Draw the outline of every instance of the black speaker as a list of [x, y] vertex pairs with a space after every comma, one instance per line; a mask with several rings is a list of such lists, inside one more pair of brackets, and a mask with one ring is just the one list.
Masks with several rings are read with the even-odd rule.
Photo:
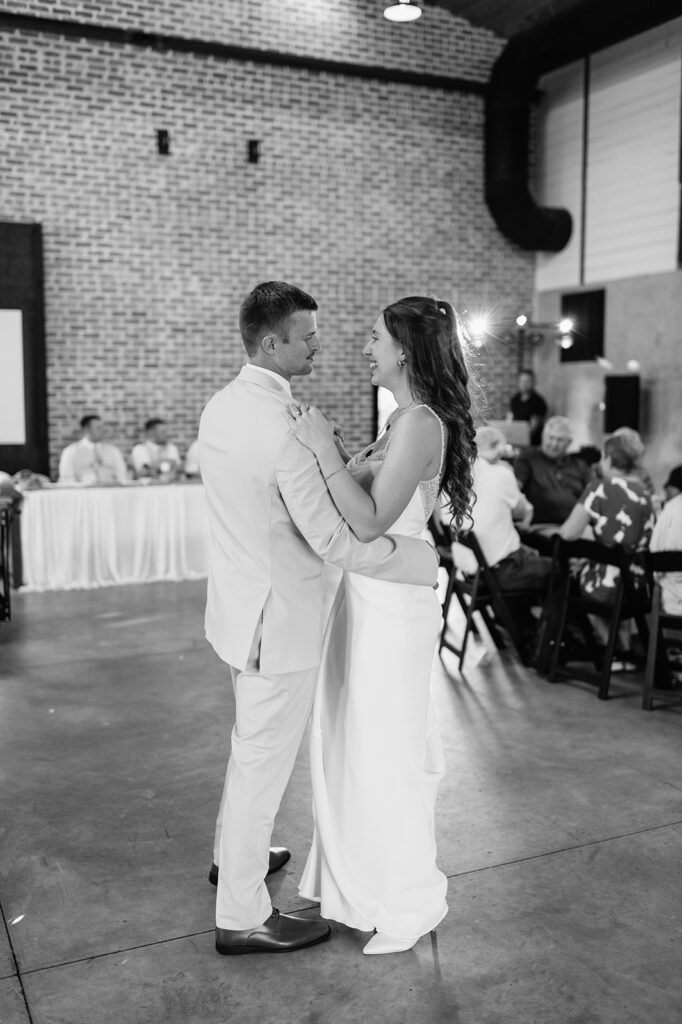
[[635, 374], [605, 376], [605, 395], [604, 430], [608, 435], [623, 425], [639, 431], [640, 381], [639, 376]]
[[561, 318], [570, 318], [573, 322], [573, 344], [569, 349], [560, 348], [560, 362], [591, 361], [604, 355], [605, 289], [561, 295]]

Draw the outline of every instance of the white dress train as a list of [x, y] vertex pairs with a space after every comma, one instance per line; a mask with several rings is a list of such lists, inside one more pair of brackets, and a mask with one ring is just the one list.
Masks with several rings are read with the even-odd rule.
[[[311, 723], [310, 750], [315, 828], [313, 842], [299, 887], [301, 895], [320, 902], [321, 915], [360, 930], [375, 930], [395, 936], [420, 936], [435, 928], [447, 913], [447, 879], [436, 865], [435, 803], [443, 766], [442, 747], [430, 697], [430, 677], [435, 646], [441, 623], [440, 605], [434, 589], [379, 580], [344, 572], [328, 622]], [[434, 480], [421, 483], [404, 512], [388, 533], [422, 537], [438, 493], [440, 474]], [[349, 462], [349, 470], [366, 486], [379, 468], [386, 449], [371, 456], [371, 448]]]

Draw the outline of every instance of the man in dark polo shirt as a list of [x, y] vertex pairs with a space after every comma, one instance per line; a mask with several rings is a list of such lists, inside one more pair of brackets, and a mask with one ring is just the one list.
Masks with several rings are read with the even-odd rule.
[[534, 508], [533, 524], [562, 524], [568, 516], [591, 478], [590, 467], [575, 454], [568, 454], [567, 450], [573, 436], [569, 420], [560, 416], [554, 416], [547, 420], [542, 431], [541, 446], [537, 448], [528, 448], [521, 452], [514, 464], [514, 469], [520, 488]]
[[508, 419], [528, 422], [530, 430], [530, 444], [536, 446], [540, 444], [542, 429], [548, 409], [546, 401], [535, 389], [535, 375], [533, 370], [525, 369], [520, 371], [518, 378], [518, 391], [511, 398]]

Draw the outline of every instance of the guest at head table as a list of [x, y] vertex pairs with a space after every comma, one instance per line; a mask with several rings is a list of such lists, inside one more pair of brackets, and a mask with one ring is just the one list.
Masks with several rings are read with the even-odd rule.
[[[473, 490], [476, 496], [471, 515], [474, 531], [487, 561], [496, 571], [497, 580], [502, 589], [541, 588], [547, 581], [551, 567], [551, 559], [538, 555], [537, 551], [522, 544], [515, 522], [524, 527], [530, 523], [533, 511], [531, 504], [521, 492], [511, 467], [501, 460], [507, 441], [498, 427], [485, 426], [478, 429], [475, 436], [478, 454], [473, 466]], [[467, 568], [459, 563], [457, 550], [452, 551], [457, 563], [466, 572]]]
[[19, 509], [23, 500], [23, 496], [20, 490], [15, 487], [12, 476], [3, 471], [0, 471], [0, 503], [12, 505], [15, 510]]
[[[682, 551], [682, 464], [672, 469], [664, 487], [666, 501], [653, 531], [650, 546], [651, 551]], [[682, 573], [663, 573], [658, 576], [662, 594], [662, 604], [664, 612], [675, 615], [682, 615]]]
[[168, 482], [174, 478], [180, 467], [180, 457], [176, 445], [168, 441], [165, 421], [159, 417], [149, 419], [145, 424], [145, 441], [132, 447], [131, 458], [135, 478], [151, 477], [161, 479]]
[[81, 418], [80, 425], [82, 435], [79, 441], [69, 445], [63, 451], [60, 458], [58, 483], [77, 483], [85, 485], [124, 483], [127, 478], [125, 461], [121, 452], [114, 444], [103, 440], [103, 426], [101, 418], [97, 415], [86, 415]]
[[186, 454], [184, 466], [184, 472], [186, 477], [191, 478], [201, 478], [199, 462], [199, 451], [198, 440], [194, 440], [190, 445]]
[[530, 433], [530, 445], [535, 446], [540, 444], [542, 431], [548, 408], [546, 401], [535, 389], [535, 375], [532, 369], [524, 369], [519, 372], [518, 381], [518, 391], [511, 397], [508, 419], [518, 421], [525, 421], [529, 423]]
[[548, 419], [542, 430], [541, 444], [539, 448], [527, 448], [515, 459], [514, 470], [521, 489], [534, 508], [533, 524], [559, 524], [563, 523], [580, 497], [591, 478], [590, 468], [580, 457], [567, 451], [572, 439], [572, 430], [569, 420], [558, 415]]

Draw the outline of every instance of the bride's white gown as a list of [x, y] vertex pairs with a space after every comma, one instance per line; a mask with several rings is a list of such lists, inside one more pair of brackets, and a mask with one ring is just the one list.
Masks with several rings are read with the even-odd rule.
[[[434, 928], [447, 913], [447, 879], [437, 866], [434, 815], [438, 784], [443, 772], [442, 747], [430, 697], [430, 677], [434, 650], [441, 623], [441, 611], [436, 592], [431, 588], [381, 581], [345, 572], [329, 618], [311, 723], [310, 748], [315, 828], [313, 842], [299, 888], [303, 896], [320, 902], [321, 915], [360, 930], [375, 930], [395, 936], [420, 936]], [[432, 481], [422, 482], [389, 533], [422, 537], [438, 494], [440, 474]], [[371, 455], [372, 445], [347, 465], [355, 478], [368, 488], [387, 449]]]

